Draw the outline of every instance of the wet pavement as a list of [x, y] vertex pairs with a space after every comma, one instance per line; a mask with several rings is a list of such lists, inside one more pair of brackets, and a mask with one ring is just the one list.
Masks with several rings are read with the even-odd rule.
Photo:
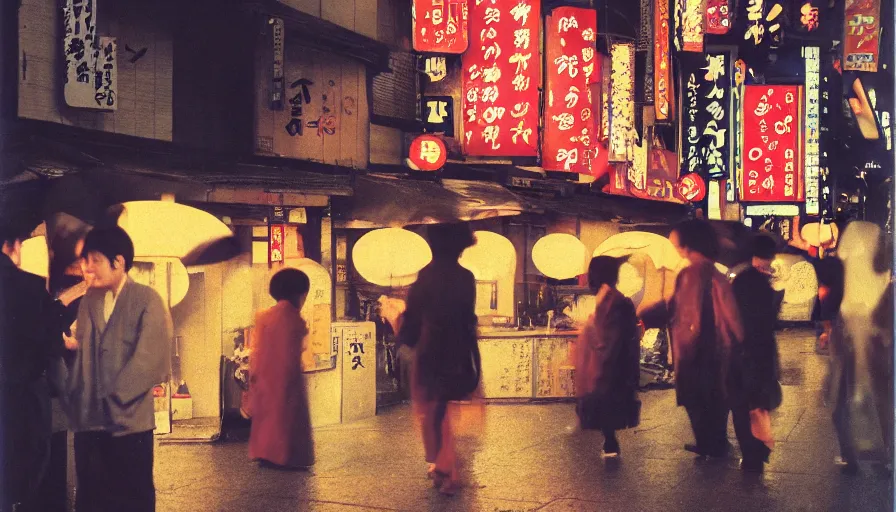
[[311, 472], [284, 472], [260, 468], [247, 460], [247, 443], [158, 446], [156, 453], [156, 480], [159, 512], [194, 511], [363, 511], [368, 510], [522, 512], [527, 511], [761, 511], [874, 511], [893, 510], [893, 484], [866, 466], [858, 476], [841, 475], [832, 460], [838, 454], [828, 407], [823, 404], [821, 391], [828, 361], [814, 352], [814, 332], [792, 329], [779, 334], [785, 401], [772, 420], [777, 444], [765, 475], [746, 475], [737, 470], [737, 460], [698, 464], [681, 446], [693, 441], [685, 411], [676, 407], [673, 391], [643, 392], [642, 424], [637, 428], [620, 433], [622, 459], [608, 462], [600, 459], [601, 433], [577, 431], [573, 404], [489, 404], [484, 425], [461, 438], [459, 452], [466, 460], [466, 487], [453, 497], [439, 496], [426, 478], [422, 451], [409, 406], [395, 406], [371, 420], [315, 430], [317, 463]]

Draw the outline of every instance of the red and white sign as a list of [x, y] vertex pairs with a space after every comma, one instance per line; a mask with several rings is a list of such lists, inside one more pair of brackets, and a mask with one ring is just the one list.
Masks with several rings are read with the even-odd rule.
[[443, 167], [447, 159], [447, 151], [444, 142], [438, 137], [431, 135], [420, 135], [410, 144], [409, 157], [413, 169], [423, 171], [435, 171]]
[[668, 121], [674, 119], [673, 100], [674, 95], [673, 88], [670, 47], [670, 15], [669, 8], [670, 0], [655, 0], [654, 9], [654, 66], [655, 78], [654, 85], [655, 89], [654, 97], [656, 116], [656, 121]]
[[743, 112], [743, 150], [742, 154], [743, 166], [740, 188], [741, 200], [747, 202], [800, 202], [804, 200], [803, 164], [802, 159], [802, 88], [798, 86], [772, 85], [748, 85], [744, 87]]
[[463, 146], [465, 154], [473, 156], [537, 156], [539, 144], [539, 93], [541, 62], [539, 47], [541, 20], [540, 0], [492, 0], [470, 2], [470, 22], [471, 46], [462, 58], [463, 74]]
[[706, 0], [706, 34], [723, 35], [728, 33], [731, 28], [732, 23], [732, 14], [728, 0]]
[[846, 0], [843, 51], [843, 71], [851, 71], [878, 72], [880, 37], [880, 15], [881, 7], [880, 0]]
[[697, 173], [690, 173], [683, 176], [679, 181], [677, 185], [677, 188], [679, 196], [690, 202], [698, 202], [703, 200], [706, 196], [706, 184], [703, 178]]
[[597, 30], [597, 11], [590, 9], [567, 7], [561, 7], [553, 10], [546, 23], [545, 45], [546, 57], [546, 93], [544, 114], [543, 166], [544, 170], [591, 174], [592, 147], [595, 143], [595, 119], [593, 98], [590, 85], [600, 78], [600, 72], [595, 70], [602, 64], [596, 56], [595, 41]]
[[282, 262], [284, 259], [284, 248], [285, 229], [283, 225], [271, 225], [269, 229], [270, 230], [269, 239], [269, 262]]
[[413, 47], [415, 51], [450, 54], [461, 54], [468, 48], [469, 40], [468, 13], [468, 4], [466, 0], [413, 0], [412, 8], [413, 30]]

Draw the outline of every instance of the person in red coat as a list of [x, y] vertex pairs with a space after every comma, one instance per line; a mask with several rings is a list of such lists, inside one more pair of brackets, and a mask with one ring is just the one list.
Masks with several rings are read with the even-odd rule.
[[314, 452], [306, 383], [302, 370], [301, 355], [309, 330], [299, 313], [310, 289], [309, 278], [297, 269], [286, 269], [279, 272], [271, 279], [269, 291], [278, 304], [257, 314], [253, 351], [250, 357], [250, 400], [252, 419], [248, 456], [266, 466], [295, 469], [308, 468], [314, 464]]

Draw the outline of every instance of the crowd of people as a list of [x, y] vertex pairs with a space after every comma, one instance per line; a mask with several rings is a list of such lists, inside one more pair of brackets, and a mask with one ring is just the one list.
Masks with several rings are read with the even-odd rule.
[[[0, 511], [65, 510], [65, 482], [62, 470], [62, 505], [46, 501], [58, 494], [58, 470], [52, 468], [61, 448], [52, 442], [51, 395], [61, 404], [67, 429], [74, 433], [77, 486], [76, 511], [154, 511], [153, 475], [154, 387], [167, 379], [172, 323], [167, 307], [157, 292], [128, 278], [135, 251], [127, 234], [118, 227], [97, 227], [86, 236], [80, 256], [86, 285], [52, 300], [42, 279], [19, 270], [22, 235], [2, 228], [0, 342], [0, 406], [2, 413], [0, 453]], [[655, 304], [635, 305], [616, 288], [623, 259], [601, 256], [590, 261], [587, 278], [597, 303], [573, 348], [578, 417], [582, 428], [602, 431], [604, 457], [618, 457], [622, 451], [615, 432], [638, 425], [642, 406], [638, 398], [640, 341], [644, 328], [661, 328], [669, 331], [677, 401], [687, 412], [696, 442], [683, 446], [703, 461], [729, 457], [728, 422], [731, 415], [745, 471], [761, 473], [772, 451], [771, 414], [783, 401], [775, 329], [781, 298], [769, 281], [776, 243], [765, 236], [746, 236], [727, 275], [716, 268], [721, 246], [716, 232], [708, 222], [693, 220], [675, 226], [669, 238], [687, 264], [679, 273], [671, 296]], [[409, 360], [412, 402], [421, 430], [429, 476], [440, 493], [455, 494], [463, 481], [454, 437], [458, 403], [481, 400], [482, 367], [477, 340], [474, 275], [458, 263], [462, 252], [476, 242], [468, 226], [461, 224], [430, 226], [429, 236], [433, 257], [410, 289], [405, 310], [389, 317]], [[878, 255], [880, 231], [867, 223], [853, 223], [843, 237], [846, 278], [863, 284], [847, 287], [832, 338], [831, 394], [844, 471], [854, 471], [860, 458], [874, 449], [882, 462], [892, 457], [892, 351], [892, 318], [892, 288], [886, 261]], [[284, 269], [271, 278], [269, 290], [277, 305], [258, 314], [250, 371], [250, 458], [272, 469], [303, 469], [314, 465], [314, 447], [306, 386], [300, 361], [309, 331], [300, 313], [310, 287], [308, 276], [296, 269]]]

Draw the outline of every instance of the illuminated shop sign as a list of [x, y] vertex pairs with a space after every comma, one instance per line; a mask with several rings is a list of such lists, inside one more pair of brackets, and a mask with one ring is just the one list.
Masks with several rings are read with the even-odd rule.
[[635, 103], [634, 98], [635, 84], [634, 67], [635, 49], [632, 43], [616, 43], [611, 46], [611, 68], [609, 109], [609, 162], [627, 162], [632, 160], [636, 134], [634, 125], [635, 117]]
[[732, 20], [732, 14], [728, 0], [706, 0], [706, 34], [723, 35], [728, 33], [731, 28]]
[[412, 168], [416, 170], [427, 171], [434, 171], [443, 167], [447, 159], [447, 150], [443, 141], [438, 137], [431, 135], [420, 135], [411, 143], [409, 151], [409, 158]]
[[807, 215], [819, 215], [820, 145], [820, 48], [816, 47], [804, 47], [806, 99], [805, 134], [805, 206]]
[[413, 49], [419, 52], [425, 52], [455, 54], [462, 54], [468, 47], [469, 40], [468, 19], [468, 6], [466, 0], [413, 0], [412, 9], [413, 31]]
[[657, 121], [670, 121], [674, 118], [673, 105], [674, 91], [671, 68], [669, 0], [654, 0], [654, 72], [655, 76], [654, 80], [654, 102]]
[[802, 171], [802, 106], [800, 86], [769, 85], [747, 85], [744, 89], [743, 112], [743, 173], [740, 186], [741, 200], [747, 202], [801, 202], [804, 198]]
[[463, 110], [464, 130], [462, 143], [465, 154], [475, 156], [538, 156], [539, 92], [541, 61], [539, 53], [540, 0], [517, 0], [496, 2], [470, 2], [471, 46], [463, 56]]
[[702, 52], [704, 43], [704, 19], [705, 17], [703, 0], [682, 0], [684, 4], [681, 18], [682, 48], [684, 52]]
[[595, 43], [597, 28], [597, 15], [596, 10], [568, 7], [554, 9], [547, 19], [545, 39], [546, 63], [546, 83], [544, 116], [543, 166], [544, 170], [573, 172], [583, 174], [590, 174], [592, 147], [595, 141], [595, 117], [590, 86], [601, 74], [594, 69], [602, 63], [596, 58]]
[[846, 0], [843, 51], [843, 71], [850, 71], [878, 72], [880, 36], [880, 0]]
[[744, 34], [744, 40], [749, 41], [757, 47], [767, 39], [772, 47], [778, 46], [782, 41], [783, 33], [781, 23], [781, 15], [784, 9], [780, 3], [772, 3], [770, 8], [766, 9], [767, 6], [765, 0], [748, 0], [746, 4], [746, 30]]
[[701, 58], [703, 65], [699, 67], [694, 66], [683, 76], [686, 81], [683, 85], [684, 95], [682, 138], [682, 155], [684, 171], [688, 173], [699, 172], [714, 179], [724, 179], [730, 176], [730, 133], [731, 117], [730, 113], [731, 73], [729, 67], [730, 59], [726, 53], [710, 53]]

